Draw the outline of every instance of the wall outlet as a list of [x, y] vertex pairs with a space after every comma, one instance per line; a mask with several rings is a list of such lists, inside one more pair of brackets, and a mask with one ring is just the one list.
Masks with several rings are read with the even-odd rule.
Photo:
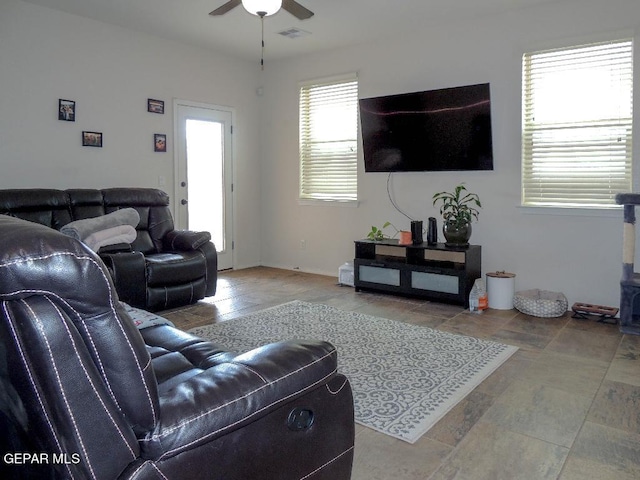
[[301, 250], [305, 250], [306, 248], [306, 240], [302, 239], [300, 241], [300, 248]]

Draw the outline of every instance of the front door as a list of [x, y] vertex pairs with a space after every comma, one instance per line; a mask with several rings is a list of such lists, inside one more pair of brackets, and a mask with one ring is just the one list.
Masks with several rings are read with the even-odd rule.
[[176, 138], [177, 158], [174, 190], [176, 203], [174, 207], [178, 228], [210, 232], [218, 253], [218, 270], [233, 268], [233, 251], [232, 228], [233, 224], [232, 193], [232, 143], [231, 139], [233, 110], [227, 108], [177, 100], [174, 106], [177, 130]]

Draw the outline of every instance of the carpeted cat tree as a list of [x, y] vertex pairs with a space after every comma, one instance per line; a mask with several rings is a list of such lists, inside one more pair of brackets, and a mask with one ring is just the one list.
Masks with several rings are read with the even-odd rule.
[[629, 334], [640, 335], [640, 273], [634, 272], [635, 245], [635, 207], [640, 204], [640, 194], [632, 193], [616, 194], [616, 203], [624, 206], [623, 255], [623, 270], [621, 282], [620, 321], [620, 332]]

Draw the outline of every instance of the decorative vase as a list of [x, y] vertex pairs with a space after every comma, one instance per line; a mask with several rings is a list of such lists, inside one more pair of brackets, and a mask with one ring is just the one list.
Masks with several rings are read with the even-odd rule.
[[446, 240], [445, 245], [451, 247], [465, 247], [469, 245], [469, 241], [472, 231], [472, 227], [470, 221], [459, 227], [455, 222], [444, 222], [443, 227], [443, 233]]

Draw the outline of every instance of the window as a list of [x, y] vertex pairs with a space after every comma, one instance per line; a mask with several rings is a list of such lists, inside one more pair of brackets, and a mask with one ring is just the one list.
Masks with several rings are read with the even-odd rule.
[[584, 207], [607, 207], [615, 205], [615, 194], [622, 192], [630, 192], [632, 184], [632, 85], [633, 81], [632, 40], [625, 40], [524, 54], [523, 61], [522, 204], [527, 206]]
[[347, 77], [309, 82], [301, 85], [299, 110], [300, 120], [300, 199], [307, 200], [357, 201], [357, 108], [358, 86], [355, 74]]

